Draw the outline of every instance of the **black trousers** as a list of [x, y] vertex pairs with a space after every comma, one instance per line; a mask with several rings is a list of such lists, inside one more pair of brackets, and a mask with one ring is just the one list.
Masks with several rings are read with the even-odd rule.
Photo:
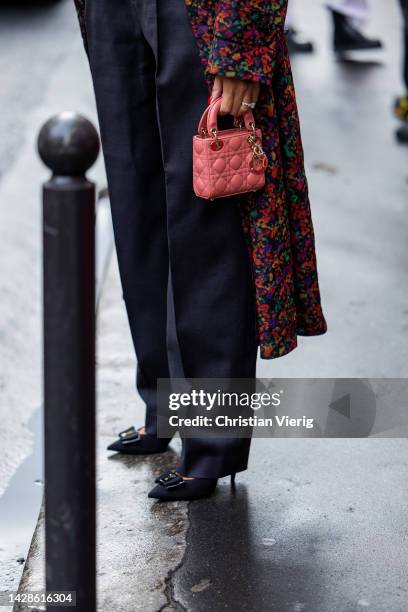
[[[211, 203], [197, 198], [192, 191], [192, 141], [200, 116], [207, 105], [208, 93], [196, 44], [183, 0], [86, 0], [86, 15], [90, 60], [109, 186], [116, 246], [125, 303], [138, 362], [137, 387], [146, 404], [146, 431], [156, 434], [156, 383], [158, 377], [250, 378], [255, 376], [256, 356], [254, 292], [250, 264], [236, 198]], [[184, 473], [199, 477], [220, 477], [247, 467], [250, 439], [185, 439], [179, 469]]]

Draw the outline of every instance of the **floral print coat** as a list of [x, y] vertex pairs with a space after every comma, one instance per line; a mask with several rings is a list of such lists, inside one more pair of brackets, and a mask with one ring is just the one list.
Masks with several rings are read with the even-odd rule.
[[[327, 329], [321, 306], [316, 262], [314, 237], [304, 165], [302, 145], [295, 94], [289, 58], [284, 35], [284, 25], [288, 0], [184, 0], [201, 58], [204, 73], [210, 92], [215, 75], [261, 82], [260, 97], [254, 114], [258, 126], [262, 129], [264, 150], [269, 160], [266, 184], [263, 190], [245, 197], [241, 209], [243, 226], [251, 256], [256, 297], [257, 323], [261, 357], [267, 359], [283, 356], [297, 347], [297, 335], [313, 336], [323, 334]], [[85, 0], [75, 0], [86, 45], [84, 10]]]

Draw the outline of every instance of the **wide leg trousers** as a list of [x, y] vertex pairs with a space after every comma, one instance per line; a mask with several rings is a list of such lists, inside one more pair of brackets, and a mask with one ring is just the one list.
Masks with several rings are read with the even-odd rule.
[[[146, 404], [146, 430], [152, 434], [156, 434], [156, 385], [158, 377], [217, 378], [251, 378], [255, 376], [257, 350], [254, 295], [250, 262], [240, 219], [238, 198], [229, 198], [212, 203], [197, 198], [192, 191], [192, 138], [209, 97], [197, 47], [183, 0], [86, 0], [86, 20], [90, 59], [110, 195], [116, 247], [125, 303], [138, 362], [137, 387]], [[248, 439], [185, 439], [179, 469], [186, 474], [199, 477], [220, 477], [246, 469], [250, 443]]]

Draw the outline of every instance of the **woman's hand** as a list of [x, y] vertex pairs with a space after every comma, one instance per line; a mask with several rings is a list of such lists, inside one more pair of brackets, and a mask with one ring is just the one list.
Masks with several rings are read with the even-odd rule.
[[223, 115], [230, 114], [235, 117], [242, 116], [249, 107], [242, 106], [242, 102], [252, 103], [256, 103], [259, 97], [260, 83], [232, 78], [216, 76], [212, 92], [212, 99], [215, 99], [222, 95], [222, 102], [220, 112]]

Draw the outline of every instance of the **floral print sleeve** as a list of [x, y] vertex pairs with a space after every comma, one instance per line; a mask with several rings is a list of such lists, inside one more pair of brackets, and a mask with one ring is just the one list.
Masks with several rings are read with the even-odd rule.
[[206, 73], [261, 82], [271, 84], [277, 50], [280, 46], [281, 35], [283, 31], [286, 13], [287, 0], [219, 0], [217, 7], [213, 33], [213, 39]]

